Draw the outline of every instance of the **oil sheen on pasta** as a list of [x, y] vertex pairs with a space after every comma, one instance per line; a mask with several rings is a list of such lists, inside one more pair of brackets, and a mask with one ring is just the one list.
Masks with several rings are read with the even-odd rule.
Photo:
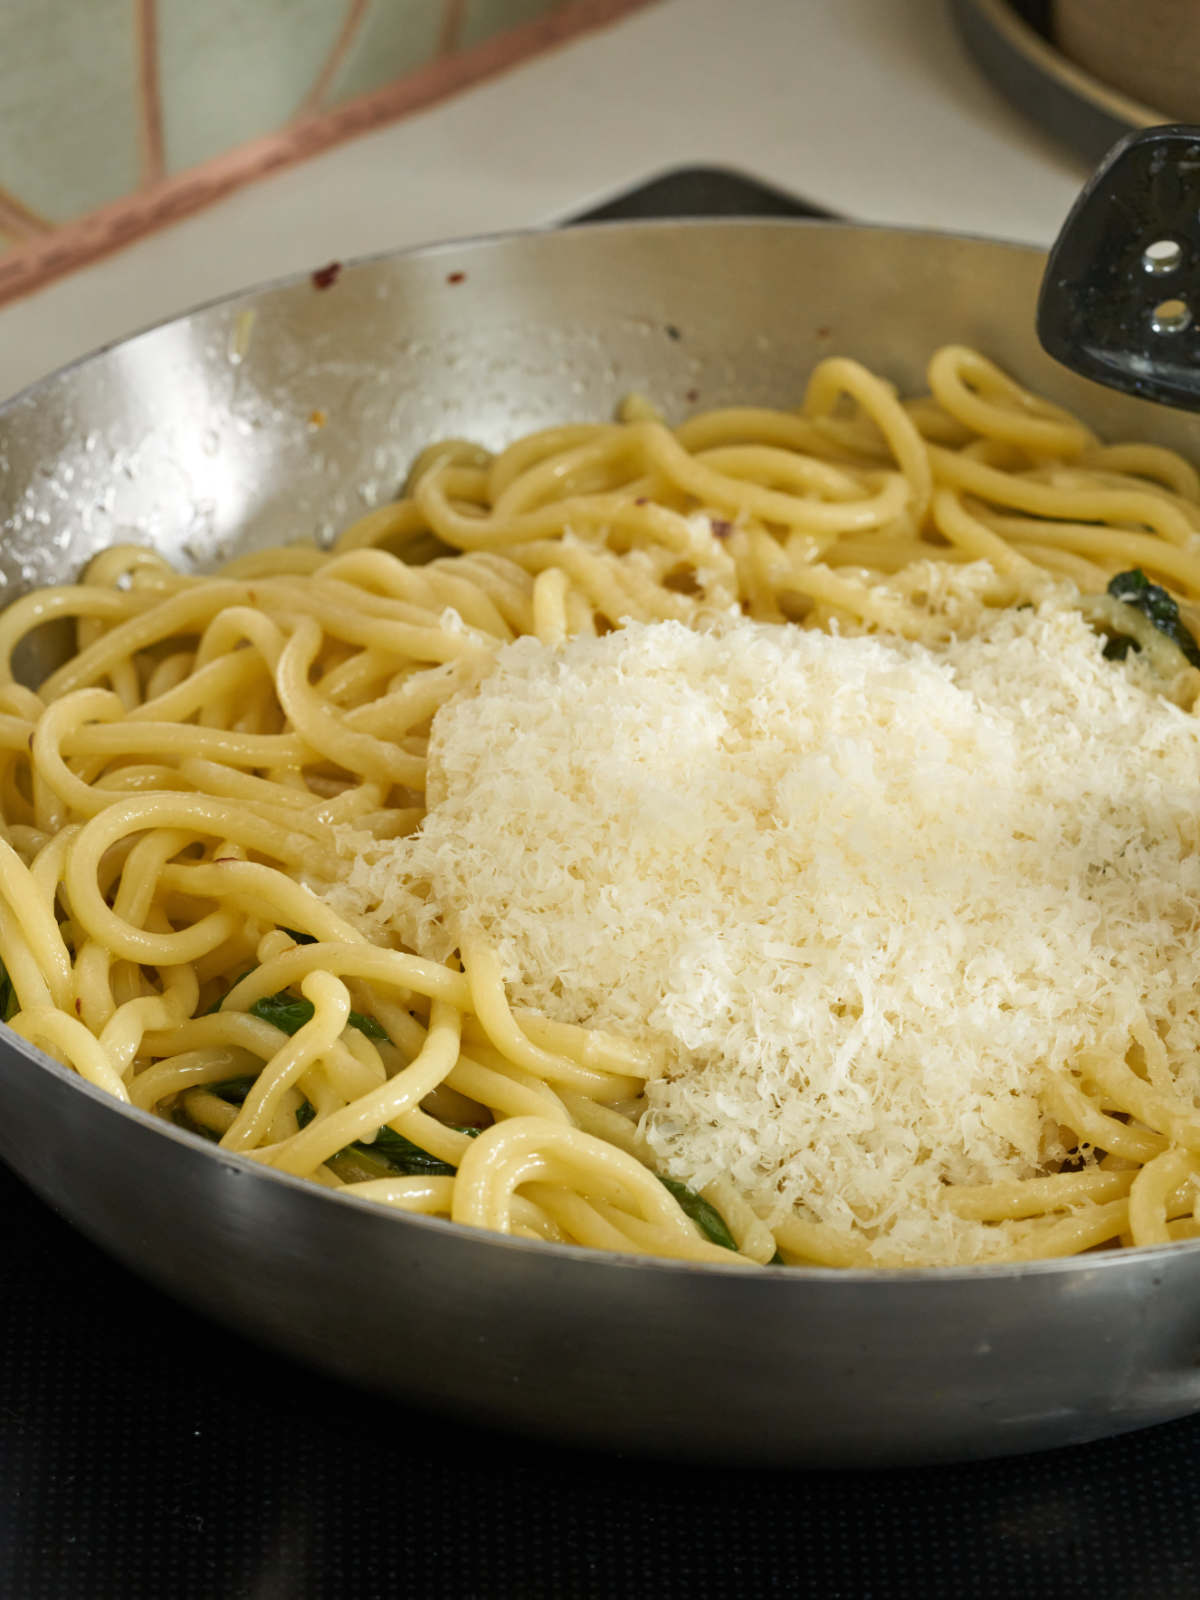
[[[209, 578], [175, 572], [150, 550], [125, 545], [96, 557], [79, 584], [29, 593], [0, 616], [0, 935], [8, 1025], [105, 1090], [270, 1166], [398, 1208], [540, 1239], [703, 1262], [902, 1266], [1045, 1257], [1196, 1236], [1200, 1022], [1186, 958], [1200, 915], [1198, 672], [1179, 647], [1200, 592], [1200, 484], [1187, 462], [1152, 445], [1102, 445], [1081, 422], [1023, 390], [974, 351], [948, 346], [930, 360], [928, 394], [908, 401], [855, 361], [821, 362], [795, 411], [727, 408], [670, 426], [638, 400], [613, 424], [567, 424], [519, 440], [496, 456], [455, 440], [423, 452], [401, 499], [354, 524], [328, 552], [303, 544], [243, 556]], [[35, 688], [13, 677], [13, 651], [47, 621], [71, 622], [76, 650]], [[1181, 626], [1112, 596], [1109, 580], [1133, 569], [1180, 600]]]

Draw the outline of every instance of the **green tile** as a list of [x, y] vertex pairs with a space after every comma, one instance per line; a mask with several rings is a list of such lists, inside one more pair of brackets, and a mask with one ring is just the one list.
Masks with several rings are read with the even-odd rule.
[[280, 126], [290, 120], [318, 76], [340, 32], [345, 7], [337, 0], [167, 0], [159, 0], [160, 65], [168, 169], [173, 172], [198, 163]]
[[467, 0], [464, 21], [459, 42], [463, 48], [478, 44], [493, 36], [561, 8], [563, 0]]
[[33, 210], [54, 220], [67, 220], [135, 189], [140, 178], [132, 0], [56, 0], [0, 0], [0, 186]]
[[438, 0], [373, 0], [355, 37], [353, 44], [331, 88], [329, 103], [337, 103], [371, 91], [397, 78], [414, 72], [436, 56], [440, 35], [443, 9]]

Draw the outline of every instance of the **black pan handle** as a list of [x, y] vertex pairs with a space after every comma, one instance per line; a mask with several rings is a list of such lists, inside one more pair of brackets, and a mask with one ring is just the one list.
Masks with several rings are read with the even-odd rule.
[[1045, 350], [1058, 361], [1095, 382], [1182, 409], [1200, 409], [1200, 126], [1164, 125], [1133, 133], [1115, 145], [1075, 202], [1049, 255], [1037, 309], [1037, 334]]

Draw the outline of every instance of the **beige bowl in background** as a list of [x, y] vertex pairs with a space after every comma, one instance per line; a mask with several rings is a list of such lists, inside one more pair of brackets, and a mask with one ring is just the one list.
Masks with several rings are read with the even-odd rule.
[[1200, 122], [1200, 0], [1054, 0], [1053, 32], [1062, 53], [1106, 83], [1180, 121]]

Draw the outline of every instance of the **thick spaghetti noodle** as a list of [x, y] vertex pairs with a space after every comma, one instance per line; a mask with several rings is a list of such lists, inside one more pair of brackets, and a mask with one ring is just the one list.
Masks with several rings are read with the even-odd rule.
[[[742, 407], [700, 414], [672, 429], [644, 401], [628, 401], [618, 423], [561, 426], [522, 439], [495, 456], [457, 440], [430, 447], [414, 465], [405, 497], [362, 518], [326, 551], [302, 544], [242, 556], [211, 578], [177, 573], [150, 550], [124, 545], [95, 557], [80, 583], [28, 593], [0, 617], [0, 952], [8, 979], [8, 1025], [111, 1095], [195, 1129], [264, 1164], [401, 1209], [540, 1238], [697, 1261], [908, 1265], [925, 1259], [861, 1228], [823, 1224], [802, 1206], [770, 1228], [733, 1183], [717, 1178], [698, 1195], [657, 1175], [641, 1118], [659, 1063], [646, 1041], [514, 1007], [494, 948], [468, 936], [442, 961], [364, 923], [344, 895], [347, 837], [384, 846], [422, 824], [431, 724], [440, 708], [478, 683], [504, 645], [531, 635], [547, 650], [633, 622], [701, 627], [734, 611], [763, 623], [934, 641], [1057, 584], [1101, 598], [1113, 573], [1136, 566], [1188, 602], [1200, 601], [1200, 481], [1183, 459], [1149, 444], [1102, 445], [1081, 422], [1023, 390], [975, 352], [951, 346], [931, 359], [928, 396], [909, 401], [852, 360], [823, 361], [795, 413]], [[982, 1259], [1025, 1259], [1195, 1236], [1200, 1114], [1153, 1017], [1120, 1054], [1086, 1053], [1047, 1087], [1044, 1110], [1069, 1154], [1014, 1182], [946, 1188], [946, 1210], [981, 1225]], [[1138, 613], [1099, 598], [1079, 600], [1100, 627], [1123, 632], [1161, 672], [1163, 692], [1190, 708], [1200, 676]], [[13, 654], [45, 623], [72, 625], [75, 650], [33, 689], [17, 681]], [[970, 574], [957, 586], [930, 579], [950, 565]]]

